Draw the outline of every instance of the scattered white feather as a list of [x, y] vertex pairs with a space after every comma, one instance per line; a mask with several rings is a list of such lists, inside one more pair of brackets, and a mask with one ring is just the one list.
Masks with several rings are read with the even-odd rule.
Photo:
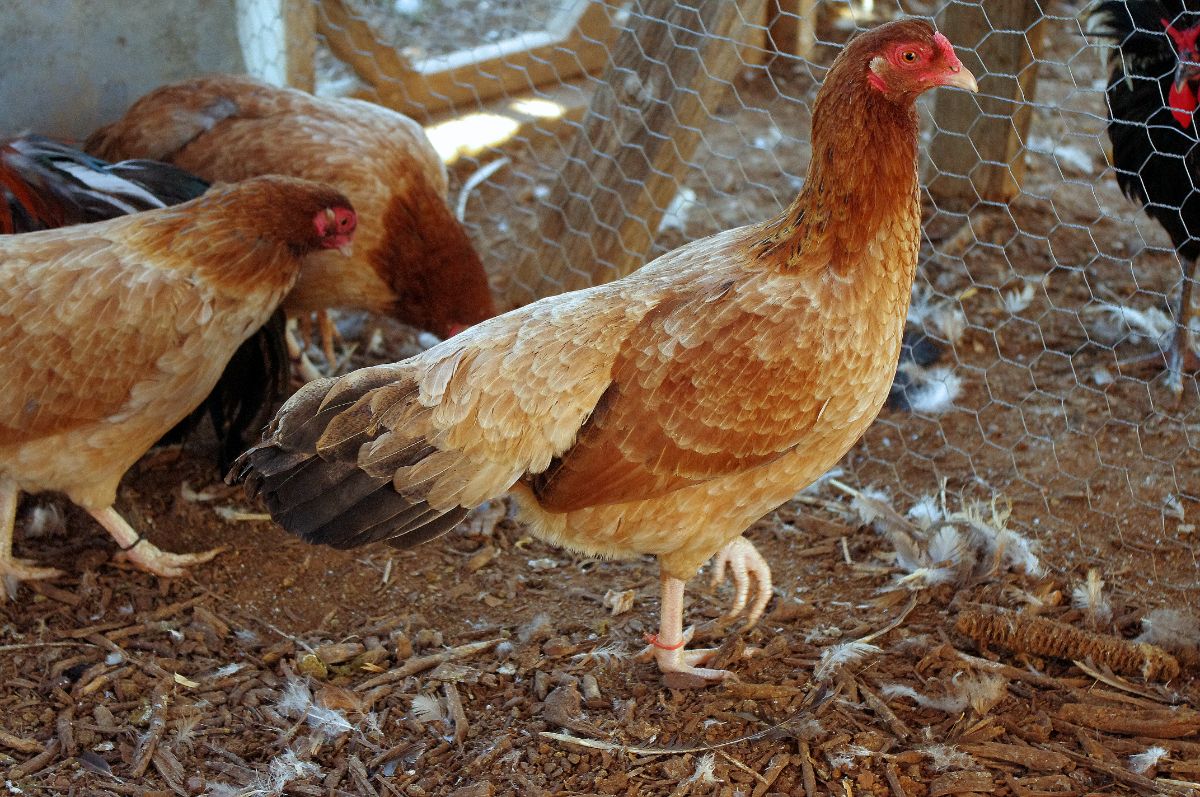
[[683, 186], [676, 194], [668, 205], [660, 221], [657, 232], [659, 233], [673, 229], [681, 231], [685, 231], [691, 210], [698, 205], [696, 193], [693, 189]]
[[540, 558], [530, 560], [526, 563], [531, 570], [540, 571], [554, 569], [558, 567], [560, 563], [556, 560], [551, 558]]
[[616, 641], [610, 641], [605, 644], [590, 651], [575, 654], [570, 658], [574, 661], [589, 663], [593, 661], [608, 664], [628, 657], [628, 651]]
[[944, 514], [937, 497], [930, 495], [920, 496], [907, 513], [907, 516], [923, 529], [927, 529], [944, 519]]
[[1115, 378], [1110, 371], [1103, 367], [1097, 367], [1093, 369], [1092, 376], [1096, 385], [1101, 387], [1115, 383]]
[[1054, 141], [1048, 137], [1035, 135], [1030, 138], [1026, 146], [1030, 151], [1051, 156], [1061, 165], [1066, 165], [1081, 173], [1090, 174], [1096, 170], [1091, 156], [1085, 151], [1079, 147]]
[[306, 684], [298, 679], [293, 678], [288, 680], [276, 709], [282, 716], [301, 718], [315, 730], [330, 738], [336, 737], [353, 730], [353, 726], [345, 716], [337, 710], [315, 705], [312, 700], [312, 696]]
[[211, 678], [215, 680], [231, 676], [249, 665], [242, 663], [232, 663], [219, 668], [212, 673]]
[[1034, 298], [1036, 286], [1036, 282], [1026, 282], [1021, 289], [1014, 289], [1003, 293], [1001, 302], [1004, 310], [1010, 315], [1016, 315], [1028, 308]]
[[965, 544], [959, 532], [953, 526], [945, 525], [938, 529], [930, 540], [927, 550], [929, 561], [934, 564], [948, 563], [956, 566], [962, 562]]
[[393, 7], [396, 13], [406, 16], [412, 16], [421, 12], [423, 5], [423, 0], [393, 0]]
[[288, 749], [278, 756], [271, 759], [268, 764], [269, 786], [274, 793], [282, 793], [286, 786], [291, 782], [319, 775], [321, 771], [318, 765], [310, 761], [302, 761], [293, 750]]
[[1174, 609], [1154, 609], [1142, 619], [1142, 632], [1135, 641], [1158, 645], [1169, 650], [1190, 649], [1195, 650], [1200, 649], [1200, 618], [1193, 614]]
[[1107, 623], [1112, 617], [1111, 605], [1103, 593], [1104, 581], [1100, 578], [1098, 569], [1092, 568], [1088, 571], [1086, 582], [1075, 587], [1072, 593], [1072, 607], [1085, 611], [1097, 623]]
[[1158, 746], [1152, 746], [1144, 752], [1129, 756], [1129, 769], [1133, 772], [1139, 774], [1145, 774], [1159, 763], [1161, 759], [1169, 755], [1169, 751], [1165, 748]]
[[65, 522], [62, 510], [57, 504], [48, 504], [34, 507], [29, 514], [25, 527], [25, 537], [34, 538], [52, 534], [57, 535], [65, 532]]
[[908, 325], [919, 328], [953, 345], [958, 343], [966, 329], [966, 317], [957, 299], [940, 297], [930, 286], [923, 284], [914, 285], [907, 318]]
[[549, 637], [553, 631], [553, 624], [548, 614], [544, 613], [539, 613], [532, 618], [528, 623], [518, 629], [517, 638], [523, 643], [540, 640]]
[[715, 754], [710, 752], [702, 756], [696, 760], [696, 767], [693, 773], [687, 779], [684, 783], [715, 784], [719, 782], [715, 774]]
[[755, 148], [767, 150], [772, 149], [783, 139], [783, 135], [780, 129], [776, 125], [771, 124], [765, 133], [754, 137], [751, 143]]
[[1185, 509], [1180, 499], [1176, 496], [1172, 494], [1168, 494], [1163, 501], [1164, 506], [1163, 513], [1167, 516], [1181, 521], [1185, 519]]
[[938, 366], [922, 370], [916, 373], [909, 371], [912, 382], [906, 389], [907, 401], [913, 412], [926, 415], [940, 414], [950, 409], [962, 391], [962, 379], [948, 366]]
[[444, 721], [446, 717], [446, 708], [441, 699], [434, 695], [424, 694], [418, 694], [413, 700], [411, 708], [414, 718], [423, 723], [428, 723], [436, 721]]
[[887, 492], [877, 488], [868, 488], [858, 492], [852, 498], [850, 506], [862, 525], [873, 525], [876, 520], [887, 515], [891, 498]]
[[814, 673], [814, 677], [818, 682], [828, 680], [841, 668], [857, 662], [869, 656], [882, 652], [880, 647], [857, 640], [853, 640], [848, 642], [826, 648], [822, 652]]
[[312, 702], [311, 694], [306, 684], [298, 679], [292, 678], [287, 681], [281, 696], [276, 706], [276, 710], [284, 717], [297, 717], [304, 716]]
[[939, 744], [933, 744], [920, 749], [930, 758], [934, 770], [943, 771], [953, 769], [975, 769], [977, 765], [973, 757], [951, 745]]
[[1129, 337], [1130, 342], [1135, 344], [1145, 339], [1165, 345], [1174, 330], [1174, 322], [1166, 313], [1157, 308], [1138, 309], [1110, 303], [1101, 303], [1084, 308], [1084, 312], [1098, 317], [1098, 322], [1092, 330], [1101, 342], [1115, 343]]

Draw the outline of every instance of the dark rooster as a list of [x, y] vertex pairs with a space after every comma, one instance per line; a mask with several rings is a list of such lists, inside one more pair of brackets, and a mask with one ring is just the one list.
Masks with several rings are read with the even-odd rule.
[[1195, 120], [1200, 84], [1200, 11], [1189, 7], [1190, 3], [1153, 0], [1114, 0], [1094, 4], [1087, 13], [1088, 32], [1115, 43], [1118, 52], [1106, 91], [1110, 120], [1108, 127], [1117, 182], [1127, 197], [1140, 203], [1147, 214], [1161, 225], [1170, 236], [1182, 264], [1182, 283], [1175, 317], [1176, 329], [1167, 357], [1169, 388], [1178, 395], [1182, 389], [1182, 372], [1200, 366], [1193, 349], [1190, 328], [1192, 287], [1200, 248], [1200, 194], [1195, 186], [1200, 174], [1200, 139]]
[[[129, 160], [112, 164], [45, 136], [28, 135], [0, 142], [0, 234], [25, 233], [105, 220], [137, 212], [176, 205], [202, 195], [208, 188], [208, 182], [178, 167], [152, 160]], [[282, 397], [289, 378], [283, 311], [277, 311], [266, 325], [238, 348], [212, 393], [194, 412], [166, 435], [160, 442], [177, 442], [196, 428], [206, 415], [211, 419], [218, 441], [218, 464], [223, 472], [264, 424], [267, 414]]]

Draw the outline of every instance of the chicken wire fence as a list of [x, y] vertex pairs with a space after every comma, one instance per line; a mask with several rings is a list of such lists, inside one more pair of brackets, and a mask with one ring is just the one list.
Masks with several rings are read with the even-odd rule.
[[925, 233], [897, 392], [865, 438], [842, 463], [842, 480], [883, 492], [901, 512], [943, 501], [979, 500], [1056, 554], [1051, 560], [1070, 568], [1123, 569], [1170, 593], [1193, 589], [1200, 571], [1195, 532], [1200, 395], [1190, 377], [1178, 402], [1166, 388], [1161, 368], [1135, 368], [1122, 363], [1167, 346], [1182, 269], [1167, 234], [1119, 191], [1108, 156], [1105, 45], [1085, 33], [1082, 2], [700, 2], [529, 0], [301, 0], [246, 24], [262, 26], [262, 42], [284, 41], [275, 56], [261, 58], [260, 70], [321, 93], [357, 96], [397, 107], [425, 124], [462, 192], [456, 198], [504, 306], [612, 279], [691, 239], [772, 216], [792, 201], [807, 169], [809, 111], [826, 68], [850, 34], [904, 13], [929, 17], [949, 36], [982, 86], [977, 97], [941, 89], [921, 101]]

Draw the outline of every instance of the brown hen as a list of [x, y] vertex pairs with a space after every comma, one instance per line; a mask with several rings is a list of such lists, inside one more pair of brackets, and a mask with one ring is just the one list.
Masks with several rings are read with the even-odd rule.
[[683, 584], [713, 555], [740, 575], [737, 604], [745, 602], [750, 571], [760, 583], [748, 620], [756, 621], [770, 596], [769, 568], [740, 532], [820, 476], [850, 449], [879, 412], [895, 371], [919, 244], [916, 96], [937, 85], [977, 88], [946, 39], [921, 20], [886, 24], [851, 41], [835, 61], [814, 105], [811, 170], [801, 194], [783, 214], [766, 222], [721, 233], [681, 247], [617, 282], [540, 301], [478, 326], [412, 359], [310, 384], [281, 409], [262, 444], [241, 457], [231, 476], [245, 480], [282, 526], [310, 541], [344, 548], [379, 540], [403, 548], [446, 532], [476, 504], [510, 490], [535, 535], [593, 556], [657, 555], [662, 579], [661, 626], [653, 642], [660, 669], [716, 679], [727, 672], [697, 667], [711, 651], [684, 651]]
[[355, 215], [346, 197], [329, 187], [291, 178], [268, 177], [213, 189], [200, 198], [179, 205], [94, 223], [0, 238], [0, 358], [6, 372], [0, 383], [0, 576], [10, 581], [51, 576], [55, 571], [30, 566], [12, 558], [12, 537], [18, 492], [62, 491], [106, 528], [132, 561], [159, 575], [178, 575], [182, 566], [208, 560], [215, 553], [180, 555], [164, 553], [139, 536], [112, 508], [121, 476], [150, 446], [206, 398], [236, 348], [267, 321], [296, 279], [303, 255], [325, 248], [346, 247], [354, 234]]
[[138, 100], [120, 120], [95, 132], [84, 145], [88, 152], [106, 159], [151, 158], [175, 164], [213, 182], [232, 182], [263, 174], [281, 174], [321, 181], [345, 192], [359, 212], [360, 224], [353, 254], [348, 257], [329, 251], [310, 256], [283, 308], [292, 316], [335, 308], [359, 309], [393, 316], [403, 322], [445, 337], [496, 314], [482, 262], [463, 228], [446, 205], [447, 177], [445, 168], [420, 125], [400, 113], [360, 100], [320, 98], [298, 90], [271, 86], [244, 76], [211, 76], [160, 87]]

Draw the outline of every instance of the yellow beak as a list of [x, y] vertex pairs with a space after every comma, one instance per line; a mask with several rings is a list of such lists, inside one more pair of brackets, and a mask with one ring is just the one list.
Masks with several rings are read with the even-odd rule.
[[973, 92], [978, 92], [978, 84], [973, 74], [967, 69], [961, 65], [952, 72], [944, 77], [941, 82], [942, 86], [954, 87]]

